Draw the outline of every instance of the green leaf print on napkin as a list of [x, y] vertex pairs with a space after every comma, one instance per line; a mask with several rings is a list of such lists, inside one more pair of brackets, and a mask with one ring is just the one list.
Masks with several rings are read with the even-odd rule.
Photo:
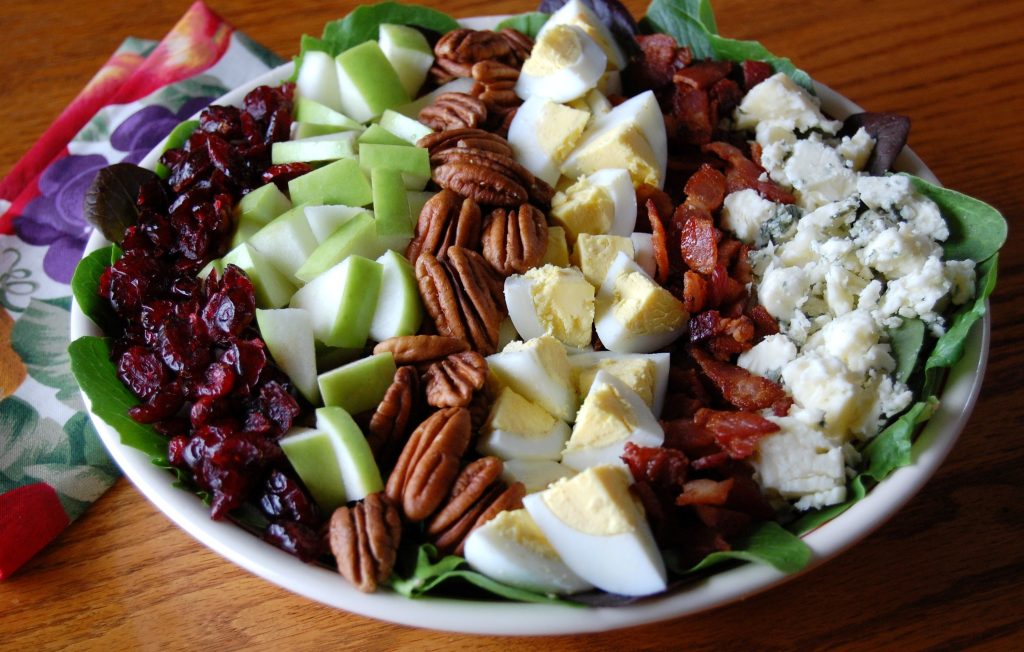
[[46, 300], [32, 299], [27, 308], [15, 324], [11, 336], [11, 346], [25, 364], [31, 377], [45, 386], [57, 389], [57, 399], [76, 410], [83, 408], [76, 381], [71, 373], [67, 351], [70, 320], [70, 296], [58, 299]]

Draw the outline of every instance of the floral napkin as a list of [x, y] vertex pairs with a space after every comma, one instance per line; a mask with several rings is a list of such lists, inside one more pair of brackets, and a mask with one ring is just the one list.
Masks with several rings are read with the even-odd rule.
[[128, 38], [40, 139], [0, 183], [0, 581], [6, 578], [48, 543], [114, 483], [119, 473], [97, 436], [70, 371], [67, 351], [71, 300], [69, 282], [92, 229], [82, 216], [84, 192], [100, 168], [119, 161], [138, 162], [176, 125], [224, 93], [282, 63], [281, 59], [233, 28], [201, 2], [195, 2], [160, 43]]

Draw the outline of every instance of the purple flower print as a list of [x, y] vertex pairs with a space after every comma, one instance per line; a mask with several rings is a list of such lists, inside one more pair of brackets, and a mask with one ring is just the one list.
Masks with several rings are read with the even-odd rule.
[[[43, 266], [45, 273], [55, 281], [69, 283], [86, 244], [91, 228], [83, 215], [84, 197], [97, 172], [109, 163], [105, 157], [97, 154], [87, 155], [71, 154], [54, 162], [41, 175], [38, 186], [40, 195], [28, 203], [14, 222], [17, 235], [28, 244], [50, 247], [44, 257]], [[210, 98], [200, 97], [187, 101], [177, 113], [157, 104], [144, 107], [123, 121], [111, 134], [111, 144], [115, 150], [126, 153], [122, 160], [136, 164], [179, 123], [210, 103]]]

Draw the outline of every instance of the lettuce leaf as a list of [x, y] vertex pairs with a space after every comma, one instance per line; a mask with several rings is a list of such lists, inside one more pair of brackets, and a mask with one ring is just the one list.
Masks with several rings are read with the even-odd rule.
[[81, 259], [74, 272], [71, 282], [71, 288], [75, 299], [84, 314], [105, 332], [111, 332], [118, 322], [108, 302], [98, 295], [98, 290], [100, 278], [107, 267], [115, 261], [118, 252], [113, 244], [96, 250]]
[[901, 325], [897, 328], [888, 330], [889, 343], [896, 363], [896, 368], [893, 373], [898, 382], [906, 383], [914, 371], [918, 363], [925, 340], [925, 323], [919, 319], [903, 319]]
[[433, 591], [442, 584], [448, 585], [469, 584], [499, 597], [524, 602], [559, 604], [571, 606], [582, 606], [577, 603], [547, 595], [510, 586], [497, 581], [470, 569], [465, 559], [454, 555], [449, 555], [439, 559], [436, 548], [430, 544], [421, 544], [415, 551], [415, 559], [412, 567], [403, 573], [396, 569], [388, 583], [393, 590], [406, 597], [417, 598]]
[[794, 573], [800, 571], [810, 562], [812, 555], [810, 548], [800, 538], [773, 521], [767, 521], [757, 525], [749, 534], [735, 543], [732, 550], [715, 552], [710, 554], [686, 572], [693, 573], [730, 561], [745, 561], [770, 565], [783, 573]]
[[745, 60], [755, 60], [769, 63], [776, 72], [783, 72], [810, 93], [815, 94], [813, 83], [809, 75], [795, 66], [788, 58], [779, 57], [773, 54], [757, 41], [748, 41], [726, 38], [718, 35], [716, 22], [708, 0], [653, 0], [641, 25], [647, 33], [662, 32], [673, 36], [679, 44], [689, 46], [695, 59], [712, 58], [737, 62]]
[[508, 28], [514, 29], [535, 39], [540, 30], [547, 21], [550, 16], [542, 12], [528, 12], [507, 18], [499, 23], [496, 29], [500, 30]]
[[1007, 222], [998, 210], [982, 201], [950, 189], [935, 185], [918, 177], [905, 173], [900, 173], [909, 177], [915, 190], [931, 199], [940, 207], [950, 230], [950, 237], [943, 243], [944, 257], [948, 260], [963, 260], [970, 259], [980, 263], [991, 257], [1002, 247], [1007, 237]]

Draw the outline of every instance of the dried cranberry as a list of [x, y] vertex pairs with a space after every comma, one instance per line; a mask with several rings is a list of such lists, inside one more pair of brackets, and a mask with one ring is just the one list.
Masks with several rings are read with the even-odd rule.
[[118, 364], [118, 377], [136, 396], [143, 400], [147, 399], [158, 391], [165, 383], [167, 379], [166, 369], [157, 356], [152, 352], [141, 346], [132, 346], [121, 355]]
[[322, 547], [322, 540], [312, 528], [294, 521], [283, 521], [269, 525], [263, 538], [277, 547], [298, 557], [305, 562], [309, 562], [320, 556]]
[[318, 506], [307, 496], [300, 484], [281, 471], [274, 470], [270, 473], [264, 486], [264, 491], [260, 501], [260, 505], [264, 513], [272, 519], [282, 519], [299, 522], [314, 527], [320, 523], [320, 516]]

